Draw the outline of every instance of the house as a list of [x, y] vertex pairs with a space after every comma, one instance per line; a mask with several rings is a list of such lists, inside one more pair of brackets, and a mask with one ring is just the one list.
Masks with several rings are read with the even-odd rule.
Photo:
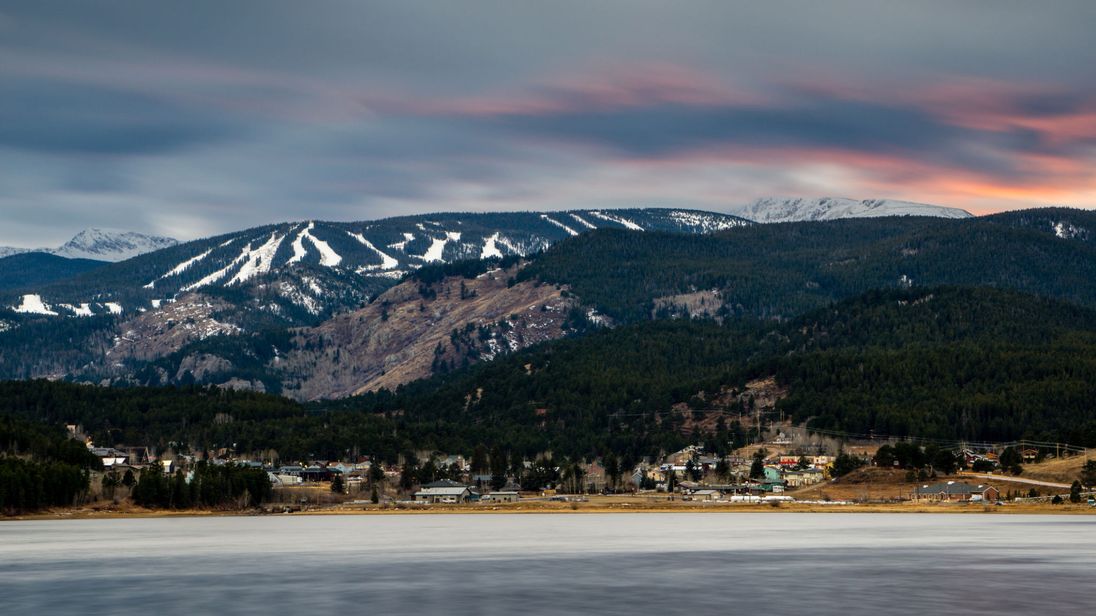
[[788, 470], [783, 473], [783, 478], [788, 488], [792, 488], [810, 485], [823, 481], [824, 477], [824, 473], [821, 469], [815, 468], [810, 468], [801, 470]]
[[606, 488], [606, 475], [604, 466], [596, 461], [585, 465], [583, 469], [584, 471], [584, 479], [590, 491], [597, 492]]
[[764, 480], [771, 483], [782, 482], [783, 480], [783, 473], [778, 467], [768, 466], [764, 466]]
[[502, 490], [482, 495], [480, 499], [481, 502], [500, 503], [514, 503], [520, 501], [520, 495], [517, 491], [511, 490]]
[[705, 501], [709, 502], [722, 500], [722, 494], [719, 490], [711, 489], [700, 489], [692, 492], [689, 496], [690, 500], [701, 501]]
[[415, 503], [430, 504], [446, 504], [467, 503], [472, 497], [472, 491], [466, 486], [461, 485], [453, 487], [444, 487], [424, 488], [414, 494]]
[[334, 471], [325, 467], [317, 466], [310, 466], [300, 471], [299, 476], [306, 482], [313, 482], [330, 481], [333, 477]]
[[996, 502], [999, 498], [1000, 494], [997, 488], [985, 484], [973, 485], [961, 482], [949, 481], [945, 483], [925, 484], [915, 489], [914, 498], [921, 500], [974, 502], [981, 501]]
[[118, 466], [129, 464], [129, 455], [125, 452], [112, 448], [91, 448], [90, 452], [97, 457], [99, 457], [104, 468], [112, 468]]

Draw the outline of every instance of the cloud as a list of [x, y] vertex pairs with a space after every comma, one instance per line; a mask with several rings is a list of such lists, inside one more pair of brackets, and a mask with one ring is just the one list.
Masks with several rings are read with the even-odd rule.
[[158, 154], [223, 140], [239, 132], [239, 128], [215, 116], [160, 97], [88, 85], [26, 79], [3, 79], [0, 83], [0, 146], [39, 153], [124, 155]]
[[122, 226], [184, 238], [276, 221], [312, 218], [359, 219], [424, 211], [667, 205], [726, 210], [766, 194], [905, 198], [988, 211], [1053, 202], [1096, 207], [1096, 80], [1089, 24], [1096, 20], [1096, 4], [1070, 0], [1048, 7], [1016, 2], [750, 2], [622, 0], [527, 3], [479, 0], [458, 3], [242, 1], [230, 4], [203, 0], [168, 6], [132, 0], [106, 0], [96, 3], [10, 2], [0, 20], [0, 244], [57, 244], [86, 225]]

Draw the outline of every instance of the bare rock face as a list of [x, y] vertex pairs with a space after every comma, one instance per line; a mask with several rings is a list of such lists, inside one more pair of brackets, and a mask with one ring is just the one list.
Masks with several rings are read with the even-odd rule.
[[392, 288], [367, 307], [334, 318], [317, 327], [299, 330], [294, 343], [296, 349], [276, 362], [284, 375], [285, 394], [303, 400], [340, 397], [399, 385], [440, 372], [563, 336], [568, 317], [574, 302], [564, 288], [532, 282], [508, 283], [515, 270], [493, 270], [474, 279], [448, 278], [428, 286], [411, 280]]
[[233, 368], [233, 364], [229, 361], [218, 356], [204, 353], [187, 354], [181, 361], [174, 379], [183, 380], [185, 374], [189, 372], [195, 380], [204, 381], [211, 375], [222, 374], [227, 372]]
[[157, 309], [137, 315], [121, 324], [121, 332], [113, 347], [106, 352], [104, 361], [108, 365], [130, 359], [145, 361], [157, 359], [173, 353], [187, 344], [216, 335], [231, 335], [240, 333], [240, 328], [235, 325], [219, 321], [215, 315], [231, 306], [223, 300], [196, 293], [181, 296], [177, 301], [163, 304]]

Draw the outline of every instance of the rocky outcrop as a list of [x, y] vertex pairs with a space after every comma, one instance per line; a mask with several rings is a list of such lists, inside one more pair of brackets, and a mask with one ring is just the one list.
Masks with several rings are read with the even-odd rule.
[[410, 280], [392, 288], [367, 307], [334, 318], [317, 327], [299, 330], [294, 342], [295, 350], [276, 361], [283, 378], [284, 394], [301, 399], [333, 398], [396, 386], [426, 376], [563, 336], [574, 302], [564, 288], [532, 282], [510, 283], [514, 271], [494, 270], [472, 279], [453, 277], [428, 286]]

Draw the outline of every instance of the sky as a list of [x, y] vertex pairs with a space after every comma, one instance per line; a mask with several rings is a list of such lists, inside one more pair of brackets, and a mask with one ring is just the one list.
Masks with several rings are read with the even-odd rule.
[[495, 211], [611, 207], [686, 207], [727, 212], [763, 196], [893, 198], [965, 208], [975, 214], [1048, 205], [1096, 208], [1096, 41], [1096, 1], [934, 1], [555, 0], [551, 1], [189, 0], [185, 2], [0, 0], [0, 246], [57, 246], [86, 226], [120, 228], [187, 239], [285, 220], [356, 220], [439, 211]]

